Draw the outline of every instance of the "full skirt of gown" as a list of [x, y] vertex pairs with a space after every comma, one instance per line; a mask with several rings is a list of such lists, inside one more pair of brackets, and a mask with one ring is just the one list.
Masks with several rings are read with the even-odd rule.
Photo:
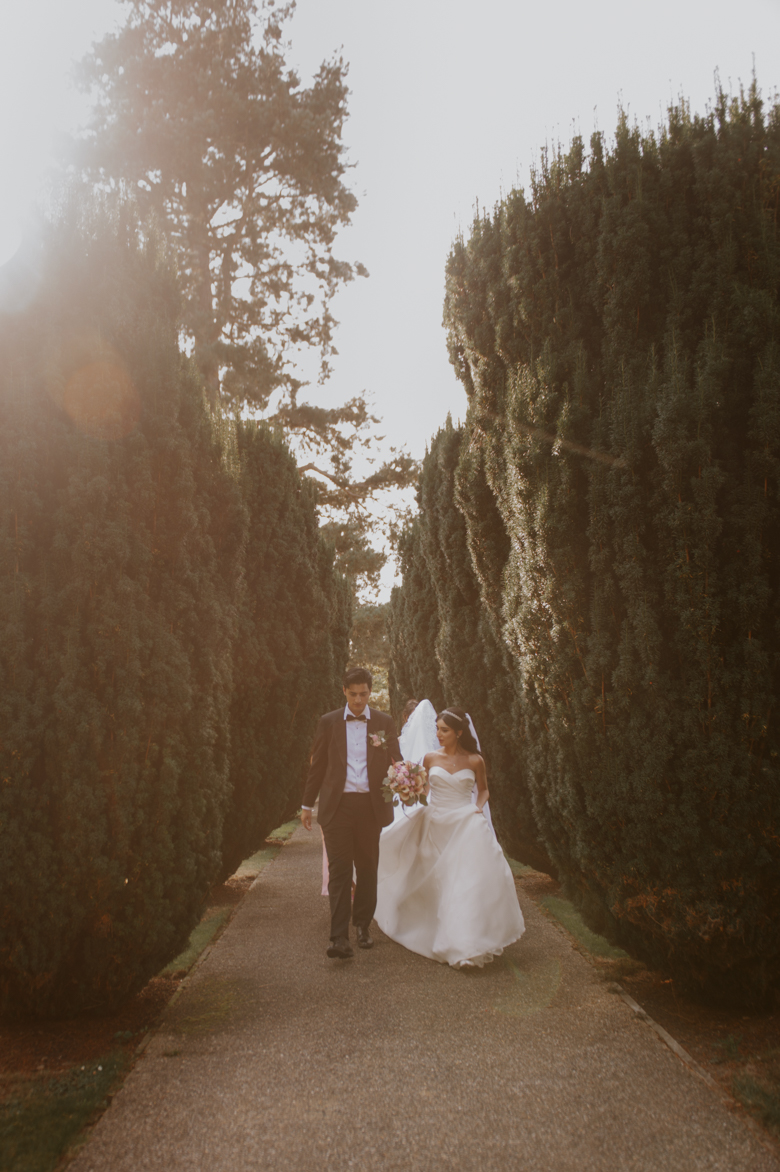
[[380, 842], [376, 920], [383, 932], [396, 942], [421, 955], [457, 967], [471, 965], [482, 967], [523, 934], [524, 926], [511, 871], [487, 821], [470, 799], [476, 776], [471, 769], [450, 774], [439, 765], [429, 769], [430, 802], [408, 819], [401, 819], [383, 831]]

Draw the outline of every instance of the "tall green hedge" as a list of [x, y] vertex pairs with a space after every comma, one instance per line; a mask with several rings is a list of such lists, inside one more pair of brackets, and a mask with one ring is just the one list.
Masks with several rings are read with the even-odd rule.
[[[297, 802], [311, 721], [326, 706], [347, 653], [348, 602], [329, 553], [318, 538], [312, 497], [280, 444], [252, 428], [213, 427], [194, 368], [178, 347], [179, 294], [154, 237], [124, 210], [113, 215], [83, 210], [66, 217], [43, 241], [37, 292], [13, 305], [13, 289], [4, 291], [8, 311], [0, 320], [0, 671], [5, 685], [0, 690], [0, 1011], [52, 1015], [115, 1007], [181, 950], [228, 858], [235, 858], [237, 821], [248, 853]], [[250, 655], [248, 633], [260, 652]]]
[[[419, 512], [404, 537], [403, 584], [393, 596], [392, 651], [392, 679], [397, 694], [399, 679], [407, 678], [416, 698], [428, 697], [438, 709], [449, 703], [464, 707], [474, 719], [488, 767], [492, 814], [502, 843], [515, 858], [549, 871], [553, 867], [540, 842], [525, 777], [522, 724], [517, 718], [511, 666], [507, 652], [499, 642], [484, 611], [467, 544], [465, 521], [456, 504], [455, 475], [461, 455], [463, 432], [448, 421], [432, 440], [422, 465], [418, 498]], [[421, 628], [430, 635], [417, 642]]]
[[268, 833], [296, 811], [318, 715], [333, 706], [333, 692], [346, 662], [349, 625], [349, 597], [333, 568], [333, 554], [319, 535], [312, 486], [300, 477], [294, 460], [283, 441], [256, 424], [245, 422], [236, 427], [243, 494], [249, 517], [231, 711], [231, 800], [223, 835], [223, 875], [230, 875], [241, 861], [261, 845]]
[[436, 639], [438, 628], [438, 610], [435, 591], [426, 566], [421, 545], [421, 519], [415, 517], [400, 536], [398, 554], [404, 587], [393, 587], [388, 619], [390, 704], [393, 712], [400, 715], [407, 700], [428, 698], [439, 711], [446, 702], [440, 679], [440, 670], [436, 658]]
[[0, 434], [0, 557], [2, 617], [0, 727], [0, 1006], [51, 1014], [114, 1005], [161, 967], [185, 942], [217, 870], [228, 781], [228, 729], [236, 591], [243, 526], [239, 489], [223, 469], [198, 387], [177, 348], [177, 291], [153, 243], [139, 246], [132, 222], [81, 219], [49, 234], [38, 296], [26, 310], [6, 316], [0, 327], [2, 430]]
[[588, 159], [578, 139], [568, 154], [543, 161], [529, 199], [516, 191], [454, 248], [448, 265], [446, 313], [452, 359], [469, 395], [469, 422], [455, 480], [483, 605], [498, 640], [510, 651], [533, 810], [546, 847], [591, 922], [701, 991], [744, 1001], [762, 1001], [780, 971], [780, 859], [778, 771], [780, 348], [778, 208], [780, 204], [780, 107], [765, 112], [755, 86], [733, 102], [721, 93], [705, 118], [674, 108], [660, 135], [642, 134], [622, 119], [611, 149], [595, 134]]

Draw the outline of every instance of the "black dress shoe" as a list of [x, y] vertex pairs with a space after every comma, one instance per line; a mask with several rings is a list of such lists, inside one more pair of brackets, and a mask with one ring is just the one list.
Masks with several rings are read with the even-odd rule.
[[348, 939], [342, 935], [333, 939], [327, 950], [327, 957], [332, 958], [347, 959], [353, 957], [354, 953]]
[[356, 925], [357, 935], [357, 939], [358, 947], [362, 949], [368, 949], [372, 948], [374, 942], [369, 932], [369, 927], [366, 925]]

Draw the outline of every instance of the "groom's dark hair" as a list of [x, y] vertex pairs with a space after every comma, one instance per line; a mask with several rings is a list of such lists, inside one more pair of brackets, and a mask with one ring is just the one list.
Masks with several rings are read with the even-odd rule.
[[345, 688], [353, 684], [367, 684], [371, 690], [373, 683], [373, 678], [371, 673], [368, 669], [359, 667], [353, 667], [346, 671], [343, 678], [343, 685]]

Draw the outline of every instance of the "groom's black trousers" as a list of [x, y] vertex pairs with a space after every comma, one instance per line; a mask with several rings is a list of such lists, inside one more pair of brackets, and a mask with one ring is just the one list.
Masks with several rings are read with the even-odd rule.
[[[346, 793], [342, 797], [335, 813], [323, 830], [329, 870], [329, 897], [331, 913], [331, 938], [349, 935], [350, 911], [353, 924], [370, 924], [375, 912], [377, 897], [377, 873], [381, 827], [374, 814], [371, 796], [367, 793]], [[353, 864], [356, 872], [356, 885], [354, 903], [351, 899]]]

